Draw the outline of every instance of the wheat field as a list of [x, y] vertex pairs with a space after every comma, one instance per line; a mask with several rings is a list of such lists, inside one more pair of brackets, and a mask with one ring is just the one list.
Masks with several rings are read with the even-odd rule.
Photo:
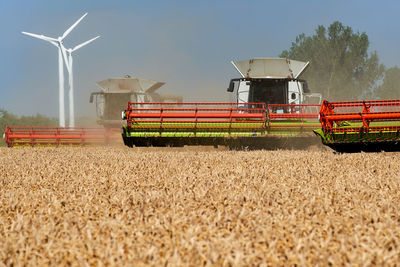
[[355, 265], [390, 265], [400, 262], [400, 153], [336, 154], [330, 151], [225, 151], [210, 149], [173, 149], [169, 150], [133, 149], [122, 147], [94, 147], [88, 148], [0, 148], [0, 263], [5, 266], [32, 265], [118, 265], [220, 266], [276, 265], [319, 266], [350, 264]]

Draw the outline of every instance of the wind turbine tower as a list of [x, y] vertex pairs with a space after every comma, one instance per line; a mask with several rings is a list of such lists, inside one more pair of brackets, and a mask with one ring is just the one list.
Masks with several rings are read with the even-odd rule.
[[72, 53], [77, 50], [90, 43], [100, 37], [101, 36], [97, 36], [97, 37], [91, 39], [78, 45], [71, 49], [65, 49], [68, 53], [68, 69], [67, 67], [69, 74], [69, 127], [75, 127], [74, 105], [74, 96], [73, 75], [73, 64]]

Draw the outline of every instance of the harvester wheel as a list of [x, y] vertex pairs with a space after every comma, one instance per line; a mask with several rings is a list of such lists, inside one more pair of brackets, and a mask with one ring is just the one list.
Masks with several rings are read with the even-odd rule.
[[137, 147], [147, 147], [151, 146], [151, 142], [145, 138], [134, 138], [136, 139], [132, 140], [132, 145], [136, 146]]
[[124, 144], [125, 145], [132, 148], [133, 146], [132, 142], [130, 141], [132, 140], [128, 140], [130, 139], [125, 136], [123, 134], [122, 136]]

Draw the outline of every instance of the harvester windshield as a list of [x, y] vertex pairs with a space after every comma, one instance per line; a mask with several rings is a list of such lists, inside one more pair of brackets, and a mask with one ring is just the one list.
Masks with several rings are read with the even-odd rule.
[[287, 97], [287, 84], [285, 80], [274, 79], [270, 80], [266, 80], [253, 80], [250, 87], [250, 94], [253, 101], [258, 103], [275, 104], [285, 104]]

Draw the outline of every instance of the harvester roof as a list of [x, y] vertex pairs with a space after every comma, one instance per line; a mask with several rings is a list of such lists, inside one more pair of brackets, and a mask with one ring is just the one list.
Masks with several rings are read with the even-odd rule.
[[136, 78], [132, 78], [111, 78], [97, 82], [96, 85], [100, 87], [104, 93], [129, 93], [133, 92], [148, 93], [153, 93], [166, 83], [160, 82], [155, 81]]
[[232, 63], [241, 75], [245, 78], [274, 78], [278, 79], [291, 78], [300, 78], [300, 77], [309, 65], [309, 62], [305, 62], [283, 58], [255, 58], [246, 60], [238, 61], [232, 61]]

